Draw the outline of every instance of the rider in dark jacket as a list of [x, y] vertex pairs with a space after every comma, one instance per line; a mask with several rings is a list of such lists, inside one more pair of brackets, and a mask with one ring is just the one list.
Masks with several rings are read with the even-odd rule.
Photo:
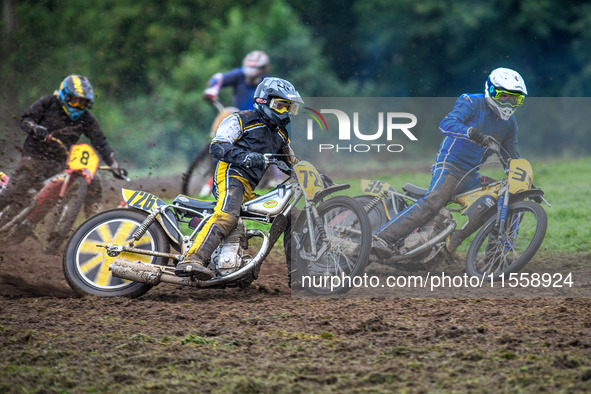
[[[127, 172], [119, 167], [113, 150], [108, 143], [95, 117], [88, 110], [94, 102], [94, 95], [92, 85], [86, 77], [72, 74], [63, 80], [58, 91], [53, 96], [44, 96], [31, 105], [22, 116], [21, 129], [28, 134], [24, 144], [23, 155], [7, 188], [0, 196], [0, 211], [8, 204], [15, 204], [15, 209], [24, 208], [24, 197], [30, 187], [39, 189], [45, 180], [66, 169], [67, 153], [57, 142], [49, 139], [49, 135], [62, 141], [68, 150], [83, 134], [87, 136], [104, 161], [111, 167], [115, 176], [122, 177]], [[84, 209], [87, 216], [95, 211], [101, 198], [101, 188], [99, 178], [95, 177], [90, 185]]]
[[192, 275], [201, 280], [211, 279], [214, 273], [204, 265], [223, 239], [236, 226], [242, 204], [255, 197], [254, 190], [265, 172], [265, 164], [264, 153], [283, 154], [287, 162], [294, 160], [286, 128], [290, 121], [290, 116], [297, 113], [298, 106], [304, 102], [291, 83], [283, 79], [267, 77], [259, 84], [254, 95], [254, 110], [238, 112], [225, 119], [220, 125], [210, 147], [210, 154], [219, 160], [215, 173], [213, 191], [217, 201], [214, 213], [205, 223], [183, 261], [176, 265], [176, 274], [180, 276], [188, 276]]
[[[455, 195], [472, 189], [482, 185], [484, 177], [476, 171], [468, 172], [482, 165], [492, 153], [486, 146], [486, 136], [491, 136], [501, 143], [506, 159], [518, 158], [517, 139], [517, 125], [513, 114], [517, 107], [521, 106], [527, 91], [523, 78], [516, 71], [505, 68], [499, 68], [492, 71], [485, 84], [485, 94], [464, 94], [458, 98], [453, 109], [441, 122], [439, 128], [444, 137], [432, 169], [432, 178], [426, 195], [398, 214], [377, 230], [374, 239], [374, 251], [380, 258], [387, 258], [395, 247], [395, 243], [432, 219], [450, 200]], [[456, 231], [447, 241], [446, 249], [452, 253], [463, 240]], [[478, 222], [471, 220], [464, 228], [463, 236], [479, 227]]]

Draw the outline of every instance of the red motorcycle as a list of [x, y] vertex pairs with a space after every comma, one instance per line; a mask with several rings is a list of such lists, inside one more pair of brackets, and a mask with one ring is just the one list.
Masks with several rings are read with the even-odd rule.
[[38, 230], [36, 237], [45, 241], [44, 251], [48, 253], [56, 253], [62, 244], [68, 237], [71, 229], [85, 201], [89, 185], [99, 169], [104, 170], [111, 170], [108, 166], [99, 166], [100, 159], [92, 147], [85, 143], [73, 145], [69, 151], [62, 141], [50, 135], [49, 140], [57, 142], [68, 154], [67, 165], [66, 169], [45, 181], [43, 187], [39, 191], [31, 189], [25, 197], [24, 209], [14, 210], [12, 204], [6, 206], [0, 213], [0, 240], [14, 244], [22, 243], [28, 236], [35, 234], [33, 230], [43, 223], [45, 228], [44, 235]]

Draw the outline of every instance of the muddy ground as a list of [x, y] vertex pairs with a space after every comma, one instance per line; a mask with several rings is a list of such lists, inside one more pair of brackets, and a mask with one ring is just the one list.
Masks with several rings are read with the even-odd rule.
[[[344, 298], [340, 299], [293, 298], [286, 282], [286, 270], [279, 251], [273, 253], [263, 265], [259, 280], [247, 289], [199, 290], [162, 284], [137, 299], [79, 297], [70, 290], [61, 272], [61, 257], [41, 254], [36, 241], [30, 239], [21, 246], [0, 245], [0, 392], [142, 392], [150, 390], [176, 392], [376, 392], [392, 390], [414, 392], [440, 391], [509, 392], [568, 392], [591, 391], [591, 301], [587, 298], [469, 299]], [[549, 263], [557, 259], [573, 259], [582, 264], [591, 264], [590, 255], [541, 254], [531, 264]], [[153, 191], [161, 195], [174, 192], [174, 187], [164, 185]]]

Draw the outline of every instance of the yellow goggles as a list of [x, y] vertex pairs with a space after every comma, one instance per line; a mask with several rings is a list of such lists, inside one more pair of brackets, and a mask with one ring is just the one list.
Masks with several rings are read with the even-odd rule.
[[69, 106], [81, 109], [90, 108], [90, 100], [85, 99], [75, 96], [71, 95], [73, 96], [67, 97], [67, 101]]
[[525, 96], [524, 94], [517, 93], [504, 90], [500, 90], [495, 88], [490, 90], [491, 96], [499, 105], [504, 106], [509, 105], [512, 107], [517, 107], [522, 106]]
[[288, 113], [292, 115], [297, 115], [299, 107], [299, 104], [290, 101], [285, 99], [277, 98], [272, 98], [269, 107], [279, 113]]

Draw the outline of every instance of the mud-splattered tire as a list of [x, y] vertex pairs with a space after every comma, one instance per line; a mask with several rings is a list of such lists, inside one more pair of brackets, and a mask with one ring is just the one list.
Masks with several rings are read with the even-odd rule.
[[467, 253], [466, 264], [467, 275], [480, 277], [491, 274], [497, 276], [514, 272], [519, 272], [533, 257], [542, 243], [547, 229], [547, 215], [543, 208], [537, 203], [530, 201], [521, 201], [509, 205], [504, 232], [500, 238], [495, 226], [496, 215], [487, 221], [476, 235]]
[[12, 204], [8, 204], [0, 213], [0, 241], [3, 243], [15, 245], [22, 243], [28, 236], [32, 234], [33, 226], [29, 221], [28, 225], [24, 225], [26, 217], [30, 213], [34, 206], [33, 204], [30, 204], [25, 208], [19, 211], [15, 211]]
[[[368, 262], [371, 245], [371, 226], [365, 211], [359, 202], [350, 197], [344, 196], [336, 196], [321, 203], [318, 207], [318, 214], [321, 219], [319, 223], [313, 223], [315, 236], [313, 241], [309, 235], [307, 216], [303, 212], [293, 229], [300, 241], [299, 246], [292, 244], [292, 263], [298, 276], [296, 280], [304, 290], [312, 294], [325, 296], [341, 294], [350, 290], [349, 284], [345, 281], [334, 287], [331, 278], [345, 276], [351, 278], [362, 275]], [[307, 259], [303, 255], [312, 253], [312, 241], [319, 250], [324, 243], [318, 235], [318, 227], [322, 225], [326, 234], [331, 241], [331, 247], [317, 260]]]
[[[63, 259], [63, 268], [64, 274], [71, 288], [78, 293], [110, 297], [120, 296], [137, 297], [142, 295], [149, 290], [152, 286], [111, 276], [109, 266], [116, 258], [107, 255], [105, 248], [96, 245], [106, 245], [111, 243], [122, 244], [129, 240], [136, 229], [146, 217], [148, 213], [131, 209], [120, 208], [99, 213], [86, 221], [77, 229], [67, 243]], [[151, 250], [168, 253], [170, 246], [165, 234], [157, 222], [151, 225], [143, 237], [134, 244], [136, 248]], [[119, 257], [135, 261], [140, 260], [146, 263], [164, 265], [168, 262], [167, 258], [158, 257], [129, 253], [120, 253]]]

